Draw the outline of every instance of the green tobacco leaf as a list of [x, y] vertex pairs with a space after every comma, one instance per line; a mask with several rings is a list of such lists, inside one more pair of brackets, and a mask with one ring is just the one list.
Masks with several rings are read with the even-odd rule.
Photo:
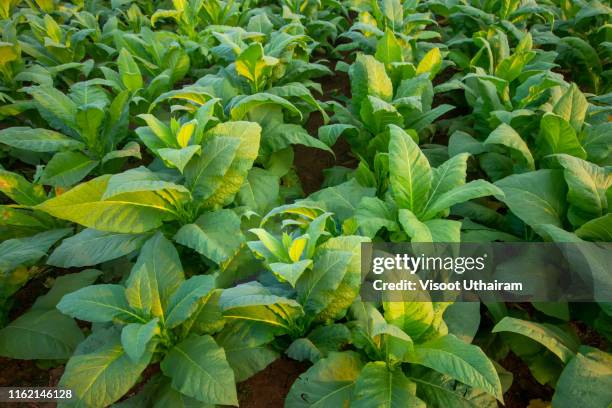
[[345, 352], [333, 352], [326, 358], [320, 360], [297, 379], [292, 386], [285, 402], [285, 408], [303, 408], [310, 407], [333, 408], [349, 406], [355, 383], [361, 371], [363, 364], [358, 354], [351, 351]]
[[102, 272], [95, 269], [85, 269], [84, 271], [77, 273], [73, 273], [66, 275], [58, 276], [53, 284], [53, 286], [45, 295], [39, 296], [31, 309], [54, 309], [62, 298], [66, 294], [90, 285], [95, 282], [102, 273]]
[[61, 245], [56, 248], [47, 260], [47, 264], [64, 268], [90, 266], [95, 265], [127, 255], [139, 249], [150, 236], [149, 234], [126, 234], [100, 231], [93, 229], [86, 229], [62, 241]]
[[36, 205], [42, 202], [46, 199], [46, 195], [42, 186], [31, 183], [22, 176], [16, 173], [0, 169], [0, 191], [12, 200], [21, 205]]
[[610, 354], [588, 346], [581, 346], [577, 354], [568, 364], [561, 374], [556, 386], [556, 390], [552, 400], [555, 407], [564, 408], [574, 407], [578, 404], [583, 406], [602, 407], [609, 405], [612, 398], [612, 357]]
[[408, 209], [417, 214], [423, 209], [431, 188], [432, 178], [432, 172], [428, 161], [418, 146], [409, 135], [405, 133], [402, 129], [394, 125], [390, 125], [389, 163], [390, 181], [395, 199], [399, 207]]
[[264, 326], [247, 322], [237, 322], [228, 326], [216, 336], [218, 344], [225, 350], [227, 360], [234, 372], [236, 381], [238, 382], [245, 381], [253, 375], [262, 370], [279, 357], [278, 353], [267, 346], [274, 338], [274, 333]]
[[411, 242], [434, 242], [431, 232], [424, 223], [419, 220], [414, 213], [409, 210], [405, 209], [400, 209], [398, 212], [398, 221], [402, 228], [411, 239]]
[[254, 42], [237, 56], [235, 68], [238, 74], [246, 78], [252, 83], [256, 84], [255, 91], [259, 90], [259, 84], [270, 71], [272, 67], [278, 63], [278, 59], [264, 56], [264, 51], [262, 45], [258, 42]]
[[145, 167], [141, 166], [112, 176], [109, 181], [106, 189], [102, 198], [103, 200], [112, 199], [122, 200], [136, 203], [149, 204], [155, 204], [159, 201], [163, 203], [165, 201], [180, 201], [189, 199], [189, 192], [184, 186], [168, 181], [168, 177], [161, 173], [154, 172]]
[[257, 322], [267, 325], [281, 332], [291, 332], [294, 320], [303, 315], [302, 307], [294, 300], [274, 295], [267, 289], [257, 282], [252, 282], [245, 284], [241, 284], [229, 289], [224, 289], [219, 301], [219, 305], [223, 312], [224, 318], [236, 320], [243, 320]]
[[492, 363], [479, 347], [465, 343], [452, 335], [447, 335], [415, 346], [414, 351], [410, 355], [408, 361], [415, 364], [420, 364], [447, 375], [465, 384], [485, 391], [494, 396], [501, 402], [503, 401], [501, 384], [497, 373]]
[[37, 103], [41, 112], [42, 116], [50, 122], [54, 128], [75, 128], [76, 125], [74, 121], [77, 111], [77, 105], [67, 96], [60, 91], [48, 85], [42, 86], [33, 86], [22, 89], [31, 95]]
[[192, 145], [180, 149], [166, 148], [162, 148], [157, 150], [157, 152], [162, 159], [167, 163], [176, 168], [182, 173], [185, 167], [193, 157], [195, 154], [199, 154], [201, 150], [201, 146], [197, 145]]
[[117, 336], [90, 353], [73, 355], [68, 362], [63, 375], [59, 383], [60, 387], [73, 390], [75, 398], [62, 406], [87, 407], [105, 407], [110, 405], [127, 393], [138, 381], [141, 374], [147, 366], [151, 358], [151, 352], [145, 353], [139, 361], [133, 362], [122, 347]]
[[109, 284], [99, 284], [85, 287], [64, 296], [58, 304], [57, 307], [62, 313], [83, 320], [93, 322], [109, 322], [118, 319], [122, 320], [133, 319], [137, 321], [142, 321], [142, 319], [132, 312], [126, 298], [124, 286]]
[[353, 216], [357, 206], [363, 197], [373, 197], [375, 194], [375, 188], [370, 188], [360, 185], [356, 179], [352, 179], [348, 181], [336, 186], [326, 188], [310, 195], [310, 199], [324, 204], [324, 208], [329, 211], [334, 213], [341, 222]]
[[240, 205], [245, 205], [254, 211], [261, 213], [267, 212], [273, 205], [277, 203], [279, 194], [279, 176], [274, 174], [270, 171], [255, 167], [249, 171], [246, 181], [240, 189], [236, 196], [236, 202]]
[[395, 220], [397, 218], [391, 205], [383, 201], [376, 197], [364, 197], [355, 210], [355, 218], [358, 222], [361, 233], [368, 237], [373, 238], [379, 230], [383, 227], [392, 232], [396, 231], [400, 228]]
[[161, 363], [161, 369], [164, 374], [172, 379], [173, 388], [188, 396], [195, 398], [206, 403], [238, 406], [238, 402], [233, 371], [227, 361], [225, 353], [222, 348], [217, 345], [211, 336], [191, 336], [171, 349]]
[[134, 363], [138, 363], [140, 361], [147, 351], [148, 345], [155, 335], [159, 334], [158, 319], [154, 319], [145, 324], [137, 323], [130, 323], [123, 328], [121, 334], [121, 344], [125, 352]]
[[502, 145], [518, 153], [529, 170], [535, 170], [535, 166], [533, 157], [529, 148], [525, 142], [517, 132], [513, 128], [503, 122], [490, 134], [484, 142], [485, 145]]
[[551, 224], [562, 228], [565, 211], [565, 198], [566, 188], [562, 172], [555, 170], [536, 170], [538, 171], [509, 176], [495, 183], [504, 193], [502, 200], [510, 209], [516, 215], [524, 221], [527, 225], [534, 226], [541, 224]]
[[375, 56], [378, 61], [385, 63], [383, 64], [389, 65], [394, 62], [403, 62], [402, 48], [391, 29], [387, 28], [383, 37], [380, 38], [377, 43]]
[[374, 134], [378, 134], [382, 132], [391, 124], [402, 127], [404, 120], [401, 115], [393, 105], [376, 97], [368, 95], [362, 102], [361, 108], [359, 113], [367, 129], [371, 131]]
[[540, 136], [537, 140], [541, 156], [545, 156], [551, 154], [563, 153], [583, 159], [586, 159], [587, 154], [581, 145], [575, 131], [566, 120], [558, 116], [551, 114], [547, 114], [543, 116], [540, 125]]
[[92, 160], [87, 156], [79, 152], [69, 152], [57, 152], [47, 164], [40, 178], [41, 183], [57, 187], [69, 187], [80, 181], [92, 171], [98, 164], [98, 160]]
[[330, 301], [332, 297], [337, 291], [347, 269], [353, 253], [345, 251], [319, 251], [314, 260], [312, 270], [306, 272], [297, 283], [298, 298], [300, 302], [304, 307], [305, 311], [312, 314], [316, 314], [322, 311]]
[[73, 319], [62, 314], [54, 309], [34, 309], [23, 314], [0, 330], [0, 356], [16, 359], [66, 359], [70, 357], [79, 343], [85, 338]]
[[145, 232], [161, 226], [163, 220], [175, 217], [174, 208], [165, 201], [158, 198], [154, 203], [147, 200], [153, 195], [135, 193], [126, 197], [134, 201], [125, 201], [121, 195], [105, 200], [103, 198], [111, 176], [105, 175], [81, 184], [59, 196], [46, 201], [34, 208], [50, 214], [58, 218], [75, 222], [90, 228], [106, 231], [133, 233]]
[[441, 54], [439, 48], [432, 48], [422, 59], [417, 66], [416, 71], [417, 76], [428, 72], [430, 79], [433, 79], [440, 70], [442, 65], [442, 59]]
[[553, 112], [569, 122], [576, 132], [580, 132], [585, 118], [588, 107], [588, 103], [583, 93], [579, 89], [576, 84], [572, 84], [561, 97], [554, 106]]
[[65, 236], [72, 232], [70, 229], [58, 229], [40, 233], [29, 237], [5, 240], [0, 245], [0, 278], [3, 274], [7, 274], [20, 266], [30, 266], [44, 256], [53, 244]]
[[171, 297], [179, 287], [184, 280], [183, 270], [178, 253], [171, 242], [159, 232], [145, 243], [137, 260], [127, 280], [125, 294], [127, 301], [132, 308], [139, 311], [141, 315], [159, 317], [164, 324], [164, 319]]
[[605, 215], [587, 222], [574, 232], [580, 238], [591, 241], [612, 242], [612, 214], [609, 213]]
[[452, 157], [437, 168], [433, 169], [431, 190], [425, 206], [425, 212], [430, 204], [434, 203], [444, 194], [457, 187], [459, 187], [465, 184], [467, 165], [467, 161], [469, 157], [469, 153], [460, 153]]
[[24, 127], [13, 127], [0, 130], [0, 143], [2, 143], [15, 148], [37, 152], [55, 152], [63, 150], [80, 150], [84, 149], [85, 145], [78, 141], [53, 130], [45, 129], [35, 129]]
[[235, 121], [239, 121], [249, 117], [249, 113], [256, 111], [261, 111], [262, 108], [269, 107], [279, 107], [284, 109], [294, 116], [297, 116], [301, 121], [302, 115], [300, 110], [293, 104], [284, 98], [270, 93], [260, 92], [253, 95], [241, 96], [236, 98], [229, 103], [230, 118]]
[[172, 296], [168, 304], [165, 325], [166, 328], [174, 328], [186, 320], [192, 315], [199, 305], [201, 300], [207, 297], [215, 287], [215, 278], [210, 275], [196, 275], [185, 281], [181, 285]]
[[564, 174], [568, 187], [567, 200], [569, 204], [568, 217], [569, 221], [575, 226], [579, 226], [592, 219], [605, 215], [608, 211], [608, 190], [612, 184], [612, 171], [608, 168], [603, 168], [581, 159], [563, 154], [554, 156], [564, 169]]
[[218, 125], [208, 131], [204, 138], [201, 157], [197, 160], [193, 160], [185, 169], [185, 174], [195, 199], [201, 199], [204, 206], [211, 207], [221, 206], [230, 203], [241, 187], [258, 154], [261, 128], [257, 123], [249, 122], [226, 122]]
[[449, 306], [446, 310], [443, 317], [447, 325], [449, 333], [454, 335], [459, 339], [467, 343], [471, 343], [479, 328], [481, 320], [480, 307], [480, 303], [476, 302], [456, 302]]
[[499, 406], [497, 400], [493, 397], [481, 390], [463, 385], [457, 382], [450, 376], [441, 374], [435, 371], [429, 371], [423, 375], [411, 378], [417, 385], [417, 395], [426, 402], [428, 406], [443, 407], [470, 408], [495, 408]]
[[369, 55], [359, 54], [349, 70], [349, 74], [351, 82], [351, 89], [353, 109], [356, 113], [360, 111], [362, 102], [368, 95], [377, 97], [389, 103], [393, 96], [393, 87], [391, 81], [385, 71], [384, 65], [373, 57]]
[[356, 236], [333, 237], [318, 247], [317, 255], [314, 260], [313, 268], [302, 275], [296, 286], [298, 297], [306, 310], [316, 311], [318, 321], [325, 321], [329, 322], [342, 318], [350, 306], [358, 295], [361, 279], [361, 244], [370, 240], [366, 237]]
[[142, 114], [137, 116], [142, 119], [147, 123], [148, 127], [141, 127], [136, 129], [136, 132], [146, 145], [153, 150], [157, 150], [159, 148], [167, 147], [180, 148], [170, 128], [154, 116], [150, 114]]
[[211, 212], [207, 212], [202, 215], [193, 223], [182, 226], [174, 237], [175, 241], [192, 249], [205, 256], [218, 264], [225, 262], [234, 255], [245, 241], [240, 225], [240, 219], [232, 210], [222, 209]]
[[141, 159], [142, 158], [140, 150], [140, 146], [137, 142], [133, 141], [128, 143], [120, 150], [115, 150], [105, 154], [101, 160], [102, 164], [104, 164], [109, 161], [116, 159], [124, 158], [133, 157], [137, 159]]
[[504, 332], [504, 331], [516, 333], [526, 336], [546, 347], [561, 359], [565, 363], [569, 362], [575, 355], [578, 346], [573, 339], [556, 326], [543, 323], [538, 323], [509, 317], [505, 317], [493, 328], [492, 332]]
[[143, 87], [143, 81], [141, 73], [132, 55], [126, 48], [121, 48], [117, 62], [120, 77], [125, 87], [133, 92], [137, 91]]
[[392, 408], [426, 408], [425, 403], [416, 397], [416, 384], [405, 376], [402, 371], [398, 369], [391, 371], [384, 362], [371, 362], [364, 366], [354, 386], [353, 397], [350, 406], [357, 408], [379, 407]]
[[312, 260], [308, 259], [303, 260], [292, 263], [285, 263], [275, 262], [268, 265], [271, 271], [276, 275], [279, 280], [288, 282], [291, 286], [295, 287], [298, 280], [307, 268], [312, 264]]
[[317, 327], [305, 338], [301, 338], [294, 341], [287, 349], [285, 353], [293, 359], [300, 361], [310, 360], [312, 363], [316, 363], [320, 359], [328, 356], [330, 352], [339, 351], [351, 342], [351, 331], [343, 324], [332, 324], [330, 325]]
[[425, 210], [423, 217], [423, 219], [430, 219], [440, 212], [450, 208], [454, 205], [462, 203], [476, 198], [488, 196], [495, 196], [501, 199], [504, 195], [504, 193], [499, 187], [484, 180], [478, 179], [457, 187], [438, 196], [436, 200], [431, 202], [431, 203]]

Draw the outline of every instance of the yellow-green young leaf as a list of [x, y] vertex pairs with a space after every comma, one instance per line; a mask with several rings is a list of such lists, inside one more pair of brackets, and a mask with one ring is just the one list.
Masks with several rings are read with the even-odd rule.
[[218, 139], [222, 141], [226, 138], [233, 139], [238, 139], [239, 143], [229, 167], [213, 190], [205, 199], [203, 203], [206, 207], [213, 207], [228, 205], [233, 199], [234, 195], [238, 192], [244, 181], [257, 156], [259, 148], [261, 132], [261, 127], [255, 122], [236, 121], [222, 123], [209, 130], [204, 138], [202, 159], [206, 156], [206, 147], [208, 143]]
[[349, 70], [349, 74], [351, 82], [352, 103], [354, 112], [360, 112], [362, 102], [368, 95], [377, 97], [389, 103], [393, 96], [393, 86], [391, 81], [385, 70], [384, 64], [380, 62], [370, 55], [359, 54]]
[[5, 65], [10, 62], [16, 60], [19, 56], [19, 55], [16, 49], [17, 48], [14, 44], [7, 42], [0, 42], [0, 66]]
[[243, 51], [240, 54], [237, 58], [235, 64], [238, 74], [248, 79], [251, 83], [255, 84], [256, 90], [258, 90], [261, 83], [264, 78], [271, 70], [274, 65], [278, 64], [278, 59], [271, 57], [264, 56], [264, 51], [262, 45], [258, 42], [253, 43]]
[[125, 294], [130, 307], [138, 311], [140, 315], [158, 317], [164, 322], [171, 296], [175, 293], [185, 278], [180, 260], [177, 251], [171, 242], [159, 232], [145, 243], [137, 260], [127, 280]]
[[143, 87], [143, 81], [141, 73], [137, 64], [131, 54], [126, 48], [122, 48], [117, 61], [120, 77], [125, 87], [131, 91], [134, 92]]
[[157, 150], [158, 155], [160, 156], [169, 167], [175, 167], [182, 173], [185, 167], [193, 157], [195, 155], [200, 153], [201, 149], [201, 145], [191, 145], [180, 149], [168, 148], [161, 148]]
[[[334, 270], [332, 275], [341, 276], [336, 292], [332, 292], [328, 299], [323, 302], [325, 305], [324, 309], [319, 312], [316, 318], [319, 321], [329, 322], [340, 319], [345, 316], [347, 310], [357, 297], [359, 291], [361, 279], [360, 274], [361, 245], [365, 242], [369, 242], [369, 238], [358, 236], [343, 236], [330, 239], [320, 246], [321, 254], [325, 253], [333, 257], [335, 255], [342, 257], [348, 253], [348, 259], [344, 269]], [[312, 298], [321, 297], [320, 293]], [[335, 281], [331, 284], [335, 286]]]
[[411, 210], [414, 214], [419, 214], [425, 205], [430, 193], [432, 178], [432, 171], [429, 162], [418, 146], [409, 135], [400, 128], [394, 125], [389, 125], [390, 136], [389, 151], [389, 163], [390, 181], [396, 201], [399, 207]]
[[399, 42], [396, 38], [392, 30], [387, 28], [383, 37], [380, 38], [377, 43], [375, 56], [377, 60], [381, 61], [388, 66], [395, 62], [403, 62], [402, 48]]
[[308, 237], [303, 236], [294, 240], [289, 247], [288, 252], [290, 258], [293, 262], [297, 262], [300, 259], [308, 241]]
[[148, 191], [122, 194], [103, 200], [103, 196], [109, 183], [111, 175], [105, 175], [81, 184], [57, 197], [48, 200], [36, 206], [35, 208], [61, 219], [72, 221], [87, 227], [107, 231], [134, 233], [149, 231], [160, 226], [164, 220], [174, 218], [176, 214], [168, 202], [154, 192]]
[[576, 84], [572, 84], [565, 92], [557, 102], [553, 109], [553, 113], [557, 114], [570, 123], [577, 133], [581, 131], [588, 107], [588, 102], [585, 97]]
[[131, 389], [139, 379], [142, 372], [147, 366], [152, 356], [150, 352], [145, 352], [137, 362], [132, 361], [124, 350], [117, 335], [95, 351], [86, 354], [78, 353], [71, 357], [67, 364], [63, 375], [59, 383], [60, 387], [73, 390], [75, 398], [69, 402], [70, 406], [82, 408], [91, 407], [106, 407], [111, 405]]
[[181, 148], [186, 147], [189, 143], [192, 136], [198, 123], [196, 119], [183, 124], [175, 136]]
[[442, 64], [442, 59], [440, 51], [438, 48], [433, 48], [428, 52], [427, 52], [423, 58], [419, 63], [416, 70], [416, 74], [418, 75], [426, 73], [429, 73], [429, 78], [432, 79], [434, 78], [441, 68]]
[[45, 14], [43, 21], [45, 26], [46, 32], [45, 34], [56, 43], [62, 43], [62, 33], [61, 29], [54, 19], [49, 14]]
[[161, 369], [164, 374], [172, 379], [173, 388], [188, 396], [195, 398], [205, 403], [213, 404], [238, 406], [234, 374], [227, 361], [224, 350], [218, 346], [211, 336], [192, 336], [173, 347], [161, 363]]

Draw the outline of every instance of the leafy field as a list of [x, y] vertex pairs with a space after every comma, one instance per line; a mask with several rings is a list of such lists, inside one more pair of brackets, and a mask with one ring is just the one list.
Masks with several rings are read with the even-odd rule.
[[72, 389], [77, 397], [59, 406], [96, 407], [209, 407], [217, 405], [308, 407], [563, 407], [606, 408], [612, 404], [612, 303], [539, 303], [361, 302], [361, 244], [367, 242], [612, 242], [612, 155], [612, 32], [610, 4], [604, 1], [538, 0], [115, 0], [111, 1], [1, 0], [0, 13], [0, 386], [57, 386]]

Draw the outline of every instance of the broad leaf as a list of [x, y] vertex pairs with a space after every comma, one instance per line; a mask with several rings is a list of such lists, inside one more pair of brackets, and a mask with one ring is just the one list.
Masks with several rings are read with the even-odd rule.
[[304, 408], [308, 407], [333, 408], [349, 406], [355, 383], [360, 373], [363, 364], [358, 354], [351, 351], [330, 353], [329, 357], [320, 360], [297, 379], [292, 386], [285, 402], [285, 408]]
[[425, 403], [416, 397], [416, 384], [406, 377], [401, 369], [390, 370], [384, 362], [371, 362], [364, 366], [354, 386], [354, 394], [350, 406], [357, 408], [379, 407], [398, 408], [426, 408]]
[[205, 403], [237, 406], [238, 402], [233, 371], [227, 361], [225, 353], [222, 348], [217, 345], [211, 336], [192, 336], [173, 347], [161, 363], [161, 369], [164, 374], [172, 379], [173, 388], [188, 396], [195, 398]]
[[479, 347], [465, 343], [452, 335], [447, 335], [416, 346], [408, 359], [411, 363], [423, 365], [442, 373], [450, 376], [463, 383], [482, 390], [496, 397], [499, 401], [503, 401], [501, 384], [497, 373], [492, 363]]

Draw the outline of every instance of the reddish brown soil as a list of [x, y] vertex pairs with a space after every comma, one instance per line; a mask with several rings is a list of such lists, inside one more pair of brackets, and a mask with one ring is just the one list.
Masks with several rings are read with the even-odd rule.
[[510, 389], [504, 394], [505, 408], [524, 408], [529, 406], [531, 400], [538, 399], [545, 401], [551, 401], [553, 390], [550, 386], [542, 385], [534, 378], [526, 364], [516, 355], [511, 352], [503, 359], [499, 362], [504, 368], [512, 373], [514, 377]]
[[239, 406], [242, 408], [278, 408], [283, 407], [285, 398], [295, 380], [307, 369], [308, 365], [285, 357], [282, 357], [271, 364], [264, 370], [238, 385]]

